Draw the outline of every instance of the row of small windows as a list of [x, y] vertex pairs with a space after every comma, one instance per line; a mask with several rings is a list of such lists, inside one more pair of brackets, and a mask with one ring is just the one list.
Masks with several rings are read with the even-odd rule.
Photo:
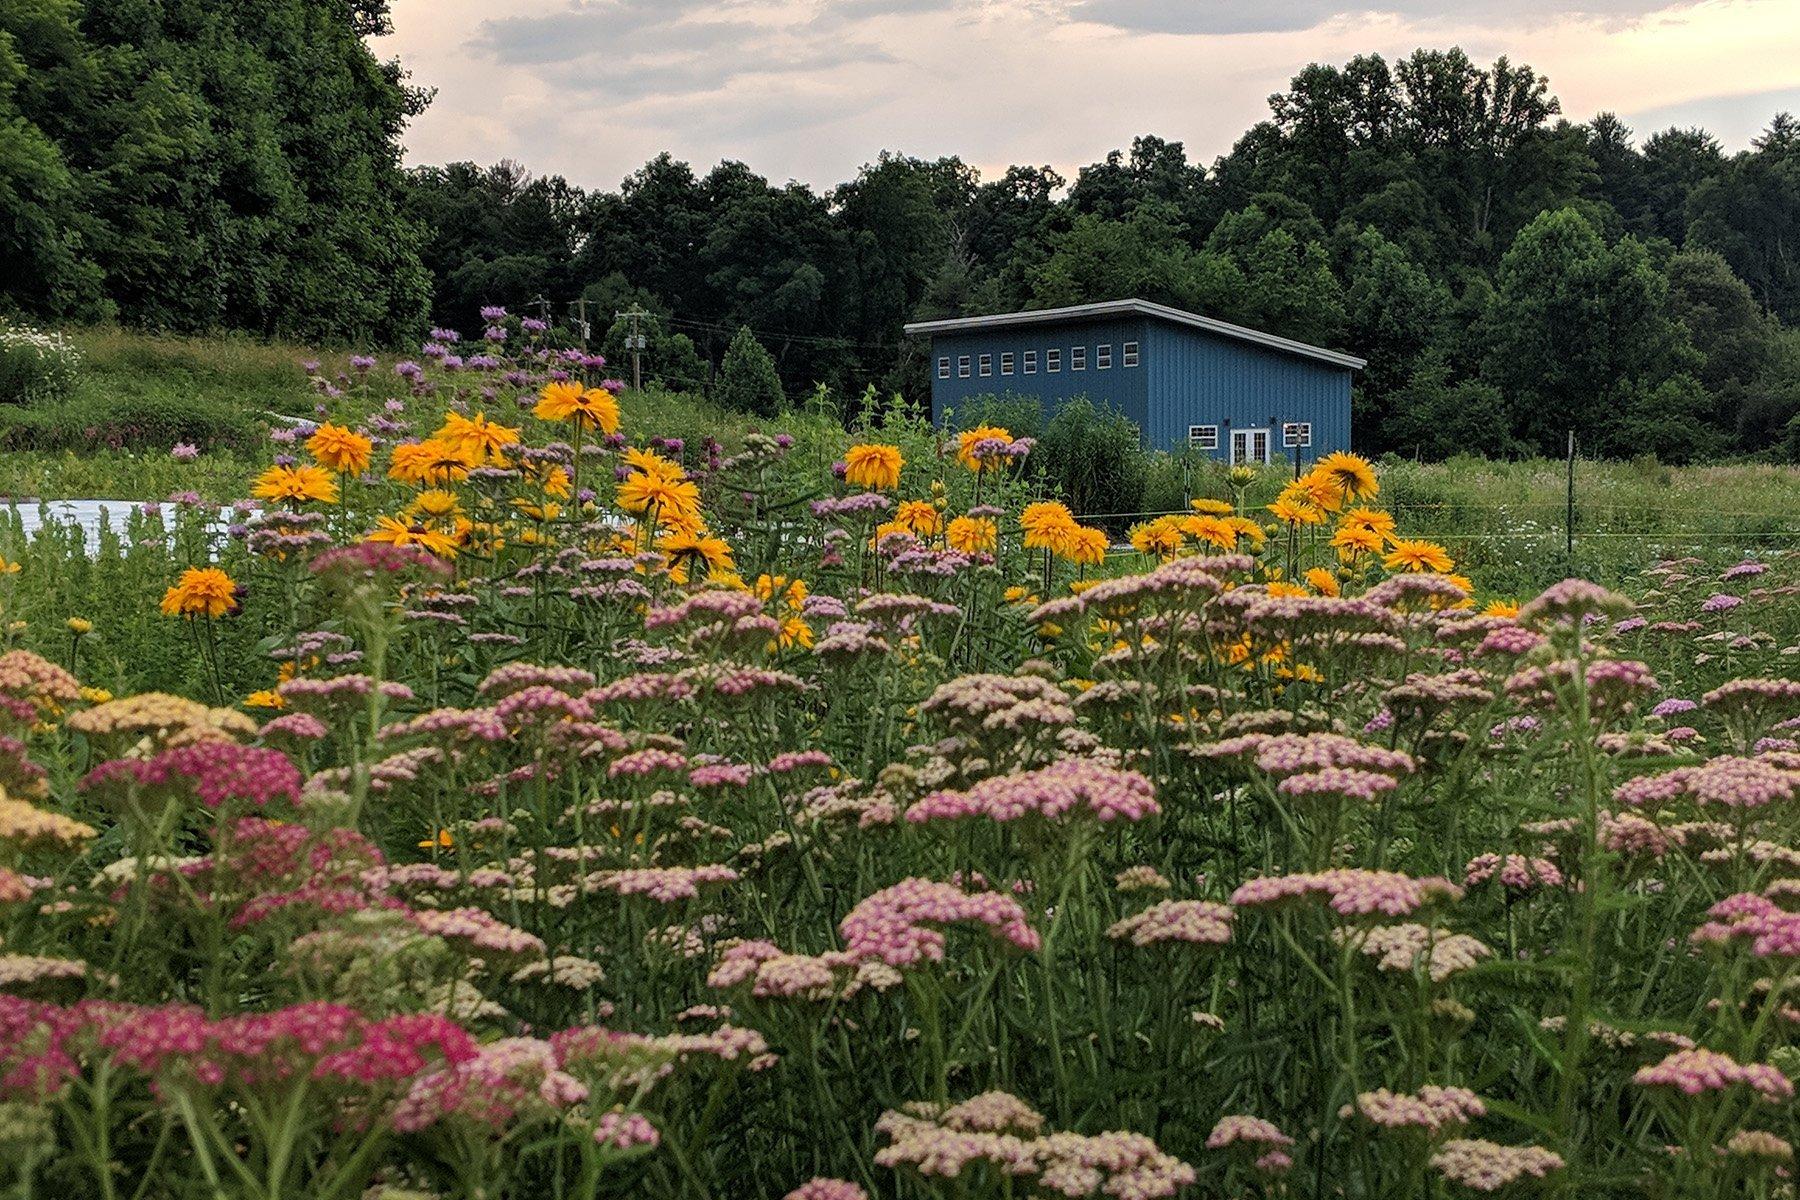
[[[1040, 367], [1038, 350], [1026, 350], [1016, 356], [1014, 352], [1003, 352], [998, 355], [1000, 376], [1010, 376], [1019, 373], [1035, 375]], [[985, 353], [977, 356], [961, 355], [956, 360], [955, 369], [957, 377], [970, 378], [973, 373], [985, 378], [993, 376], [995, 354]], [[1111, 369], [1114, 364], [1113, 346], [1109, 343], [1094, 347], [1094, 368], [1100, 370]], [[1060, 347], [1044, 350], [1042, 367], [1046, 373], [1059, 373], [1063, 368], [1063, 352]], [[1069, 349], [1068, 367], [1072, 371], [1085, 371], [1088, 367], [1088, 346], [1077, 346]], [[1139, 342], [1123, 342], [1120, 359], [1121, 365], [1126, 368], [1134, 368], [1140, 365]], [[940, 356], [938, 363], [938, 379], [952, 378], [952, 359], [948, 356]]]

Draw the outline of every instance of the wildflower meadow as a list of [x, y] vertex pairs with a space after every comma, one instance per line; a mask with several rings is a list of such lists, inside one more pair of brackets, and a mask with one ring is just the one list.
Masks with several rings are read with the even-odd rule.
[[[938, 431], [901, 409], [869, 411], [841, 445], [757, 431], [725, 443], [661, 430], [591, 355], [552, 348], [541, 323], [489, 308], [480, 342], [438, 330], [416, 358], [314, 367], [315, 418], [275, 423], [248, 496], [225, 510], [182, 495], [90, 540], [54, 521], [0, 551], [0, 1185], [11, 1195], [143, 1200], [452, 1200], [1301, 1197], [1791, 1197], [1800, 1048], [1800, 554], [1669, 558], [1617, 589], [1574, 578], [1504, 595], [1385, 507], [1378, 470], [1348, 453], [1302, 464], [1279, 484], [1240, 468], [1182, 512], [1119, 528], [1081, 520], [1037, 483], [1032, 442], [995, 425]], [[165, 471], [202, 470], [210, 450], [177, 444]]]

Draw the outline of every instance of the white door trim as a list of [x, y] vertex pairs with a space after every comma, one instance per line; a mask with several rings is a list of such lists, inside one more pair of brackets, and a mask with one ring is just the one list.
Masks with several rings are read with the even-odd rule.
[[[1230, 464], [1235, 465], [1246, 462], [1267, 465], [1272, 461], [1272, 442], [1271, 429], [1266, 428], [1233, 428], [1231, 432], [1230, 455]], [[1252, 453], [1255, 443], [1255, 435], [1262, 435], [1262, 457], [1255, 458]], [[1240, 455], [1240, 437], [1244, 452]]]

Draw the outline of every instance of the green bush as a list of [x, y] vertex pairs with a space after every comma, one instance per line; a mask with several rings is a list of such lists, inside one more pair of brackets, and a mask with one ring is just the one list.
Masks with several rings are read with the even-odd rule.
[[1041, 437], [1044, 426], [1044, 412], [1040, 399], [1034, 395], [1021, 395], [1010, 391], [1002, 394], [988, 393], [971, 397], [961, 406], [943, 413], [944, 424], [961, 431], [985, 425], [999, 426], [1006, 429], [1016, 437]]
[[54, 401], [66, 396], [76, 383], [81, 363], [81, 355], [61, 333], [46, 333], [26, 326], [12, 326], [0, 321], [0, 404], [27, 404]]
[[1079, 395], [1065, 400], [1047, 422], [1034, 458], [1047, 480], [1059, 489], [1065, 502], [1077, 515], [1124, 514], [1139, 512], [1144, 498], [1148, 459], [1142, 449], [1140, 428], [1128, 418], [1112, 409], [1095, 405], [1086, 395]]
[[773, 416], [785, 407], [785, 398], [774, 360], [745, 325], [734, 336], [724, 356], [714, 391], [718, 403], [727, 410], [767, 417]]
[[143, 391], [135, 394], [97, 395], [85, 389], [63, 403], [0, 409], [0, 445], [10, 450], [78, 451], [102, 447], [112, 449], [165, 449], [179, 441], [203, 446], [248, 450], [258, 441], [261, 426], [254, 413], [228, 403], [170, 390]]

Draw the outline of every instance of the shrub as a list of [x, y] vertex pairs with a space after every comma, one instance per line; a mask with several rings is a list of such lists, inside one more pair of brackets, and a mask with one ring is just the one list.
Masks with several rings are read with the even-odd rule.
[[81, 354], [59, 333], [47, 333], [31, 328], [0, 323], [0, 403], [27, 404], [54, 401], [68, 394], [74, 385], [81, 365]]
[[177, 442], [248, 449], [255, 443], [259, 426], [252, 413], [217, 400], [172, 392], [162, 391], [119, 396], [77, 395], [51, 408], [40, 405], [0, 410], [0, 443], [11, 449], [82, 451], [99, 447], [115, 449], [165, 449]]
[[720, 406], [728, 410], [772, 417], [785, 406], [785, 398], [774, 361], [745, 325], [734, 336], [724, 356], [715, 390], [715, 397]]
[[1079, 395], [1064, 401], [1047, 423], [1035, 459], [1049, 481], [1059, 488], [1067, 505], [1078, 514], [1118, 514], [1139, 512], [1144, 496], [1148, 460], [1141, 447], [1141, 436], [1138, 426], [1124, 415], [1093, 403], [1086, 395]]

